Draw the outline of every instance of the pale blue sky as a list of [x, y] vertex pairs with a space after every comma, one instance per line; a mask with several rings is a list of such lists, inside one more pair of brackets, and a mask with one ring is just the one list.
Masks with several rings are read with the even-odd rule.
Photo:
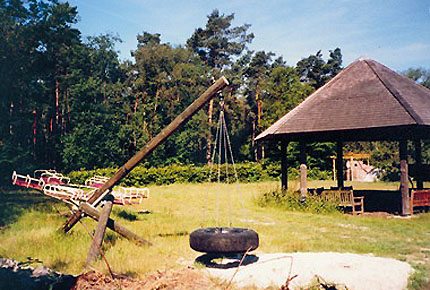
[[321, 49], [326, 59], [329, 50], [340, 47], [342, 51], [345, 66], [354, 60], [362, 56], [370, 57], [398, 71], [402, 71], [410, 67], [422, 67], [430, 69], [430, 0], [339, 0], [335, 1], [321, 0], [304, 0], [300, 1], [282, 0], [220, 0], [216, 1], [200, 0], [193, 1], [157, 0], [70, 0], [71, 5], [78, 7], [80, 20], [77, 26], [85, 37], [108, 32], [119, 35], [123, 43], [116, 45], [122, 59], [130, 58], [130, 51], [136, 48], [136, 35], [144, 31], [161, 34], [162, 41], [177, 45], [183, 45], [197, 27], [204, 27], [208, 16], [216, 7], [221, 13], [228, 14], [235, 13], [234, 25], [251, 24], [250, 32], [255, 33], [255, 39], [249, 47], [253, 50], [274, 51], [278, 56], [282, 55], [289, 65], [295, 65], [297, 61]]

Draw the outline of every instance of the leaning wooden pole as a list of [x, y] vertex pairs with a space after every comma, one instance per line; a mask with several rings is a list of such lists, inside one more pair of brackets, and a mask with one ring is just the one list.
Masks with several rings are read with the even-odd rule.
[[102, 246], [104, 236], [107, 224], [113, 205], [113, 197], [114, 196], [110, 195], [106, 197], [106, 202], [103, 207], [99, 218], [99, 222], [96, 229], [90, 249], [87, 256], [86, 264], [86, 268], [89, 268], [93, 262], [97, 261], [97, 257]]
[[[87, 202], [93, 206], [97, 206], [97, 205], [109, 191], [111, 189], [124, 177], [133, 169], [149, 154], [169, 137], [173, 133], [190, 118], [214, 96], [214, 95], [225, 87], [230, 85], [225, 77], [221, 77], [198, 98], [155, 137], [153, 138], [137, 153], [125, 164], [105, 183], [91, 196]], [[67, 232], [79, 221], [82, 216], [83, 212], [78, 209], [72, 216], [63, 226], [63, 230]]]

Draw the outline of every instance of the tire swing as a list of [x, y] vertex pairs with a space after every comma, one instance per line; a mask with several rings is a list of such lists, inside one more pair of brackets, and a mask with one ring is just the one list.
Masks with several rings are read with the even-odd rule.
[[[230, 227], [221, 227], [201, 228], [194, 231], [190, 234], [190, 246], [193, 250], [215, 256], [225, 256], [242, 255], [258, 248], [259, 242], [259, 238], [257, 233], [251, 229], [231, 227], [231, 207], [229, 205]], [[238, 175], [233, 158], [230, 141], [224, 116], [225, 111], [224, 102], [221, 98], [220, 103], [220, 111], [217, 129], [215, 144], [213, 151], [209, 181], [212, 181], [212, 175], [216, 152], [218, 156], [218, 176], [217, 180], [218, 188], [218, 204], [217, 215], [219, 216], [220, 185], [221, 181], [221, 167], [222, 161], [224, 161], [226, 173], [225, 174], [226, 183], [229, 183], [228, 156], [232, 164], [235, 178], [238, 185], [239, 185]], [[204, 214], [207, 209], [205, 206]], [[216, 222], [218, 225], [218, 217]]]

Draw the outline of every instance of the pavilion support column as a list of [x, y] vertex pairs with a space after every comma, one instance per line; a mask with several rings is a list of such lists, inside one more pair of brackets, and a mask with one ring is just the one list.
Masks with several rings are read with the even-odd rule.
[[288, 188], [288, 171], [287, 154], [287, 150], [288, 142], [286, 141], [281, 141], [281, 186], [282, 190], [287, 190]]
[[307, 160], [306, 149], [306, 143], [303, 141], [301, 141], [300, 144], [300, 189], [301, 197], [306, 197], [307, 195], [307, 165], [306, 158]]
[[402, 201], [402, 215], [409, 215], [411, 214], [410, 205], [409, 190], [408, 175], [407, 152], [407, 141], [402, 139], [399, 143], [400, 166], [400, 190]]
[[422, 152], [421, 141], [422, 140], [418, 139], [414, 141], [415, 149], [415, 163], [416, 181], [417, 189], [422, 189], [424, 188], [423, 181], [423, 177], [422, 172], [423, 174], [422, 161]]
[[337, 185], [339, 188], [340, 189], [344, 187], [344, 179], [343, 160], [343, 142], [338, 140], [336, 148], [337, 153], [336, 158], [336, 169]]

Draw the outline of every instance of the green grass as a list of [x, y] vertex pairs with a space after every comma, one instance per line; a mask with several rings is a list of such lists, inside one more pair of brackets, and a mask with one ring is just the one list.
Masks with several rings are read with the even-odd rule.
[[[190, 249], [188, 242], [188, 234], [199, 227], [226, 226], [249, 227], [257, 231], [260, 237], [259, 251], [267, 253], [304, 251], [327, 251], [361, 253], [371, 253], [378, 256], [389, 257], [408, 262], [417, 270], [411, 281], [410, 287], [418, 290], [430, 279], [430, 214], [420, 214], [408, 219], [335, 214], [320, 214], [286, 211], [278, 207], [260, 207], [256, 201], [264, 193], [277, 187], [279, 182], [265, 182], [234, 185], [198, 184], [176, 184], [165, 186], [150, 186], [150, 197], [140, 205], [120, 207], [115, 205], [112, 217], [154, 244], [154, 247], [140, 247], [108, 230], [103, 247], [107, 259], [114, 272], [136, 277], [143, 277], [149, 272], [183, 267], [183, 261], [190, 263], [200, 254]], [[58, 230], [67, 218], [57, 213], [68, 210], [62, 203], [34, 192], [3, 190], [0, 194], [0, 256], [27, 262], [27, 257], [41, 260], [43, 264], [61, 272], [81, 274], [91, 240], [84, 226], [79, 223], [67, 235]], [[354, 188], [396, 189], [399, 184], [391, 183], [354, 183]], [[82, 222], [93, 232], [97, 223], [86, 217]], [[310, 182], [310, 187], [327, 186], [334, 185], [334, 182]], [[107, 272], [106, 267], [101, 260], [94, 265], [97, 270]], [[291, 187], [298, 187], [297, 183], [292, 183]]]

